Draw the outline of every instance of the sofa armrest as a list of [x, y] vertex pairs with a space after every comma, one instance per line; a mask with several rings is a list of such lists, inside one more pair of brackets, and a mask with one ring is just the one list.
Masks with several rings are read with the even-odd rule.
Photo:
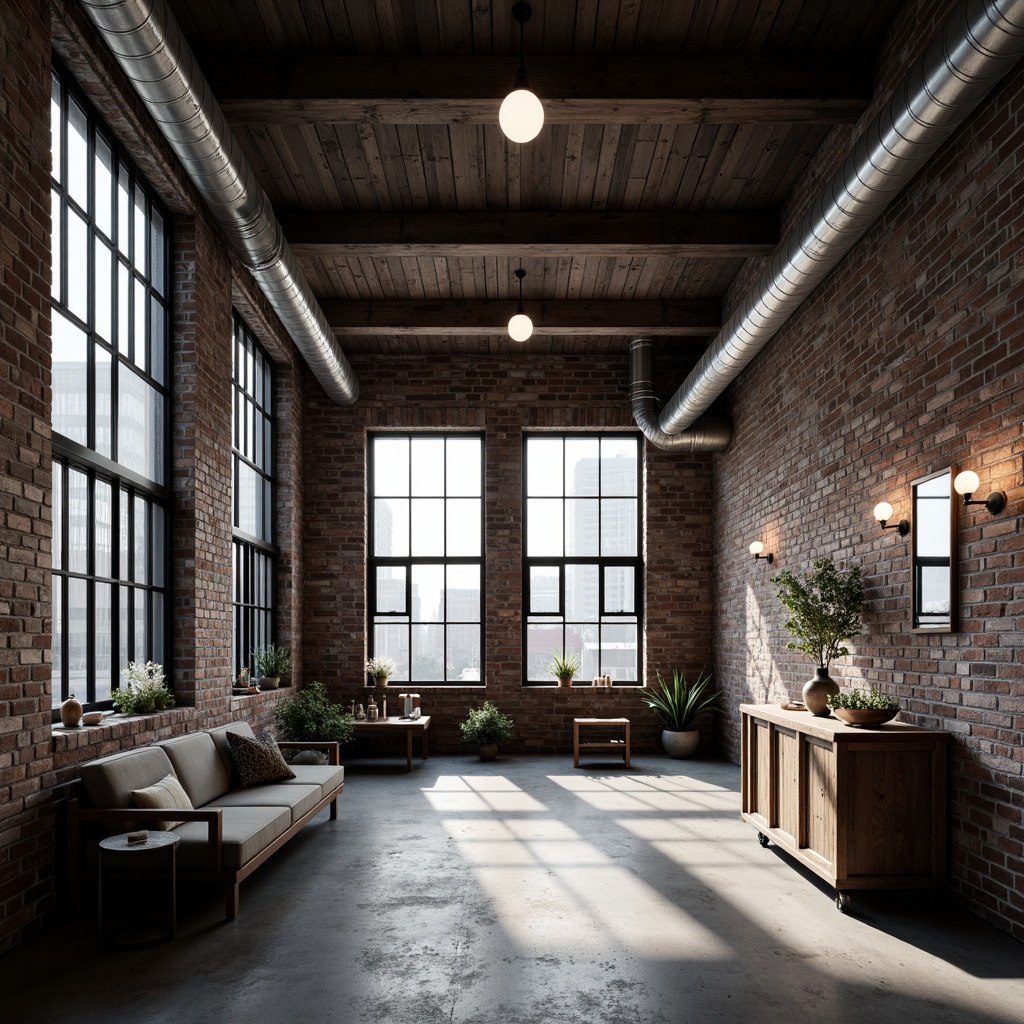
[[336, 741], [291, 741], [277, 740], [277, 744], [280, 749], [316, 749], [328, 751], [329, 764], [336, 766], [340, 765], [340, 744]]

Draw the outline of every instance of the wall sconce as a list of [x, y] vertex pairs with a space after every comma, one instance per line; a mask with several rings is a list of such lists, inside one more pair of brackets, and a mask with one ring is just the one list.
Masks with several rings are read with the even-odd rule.
[[1006, 504], [1006, 496], [1004, 492], [998, 491], [991, 492], [985, 500], [971, 500], [972, 494], [976, 492], [980, 483], [978, 475], [974, 472], [969, 470], [960, 472], [953, 481], [953, 486], [957, 493], [963, 495], [963, 506], [982, 505], [994, 516], [1002, 512]]
[[873, 513], [874, 517], [879, 523], [882, 529], [896, 529], [901, 537], [906, 536], [910, 531], [910, 522], [906, 519], [901, 519], [898, 524], [887, 526], [886, 524], [893, 514], [893, 508], [891, 504], [887, 502], [880, 502], [874, 508]]
[[517, 342], [524, 342], [530, 338], [533, 332], [533, 323], [529, 316], [525, 313], [522, 300], [522, 292], [523, 280], [527, 272], [520, 266], [514, 273], [519, 283], [519, 301], [517, 310], [508, 323], [508, 332], [511, 339]]
[[529, 88], [523, 56], [524, 25], [531, 18], [532, 12], [530, 5], [524, 2], [516, 2], [511, 9], [512, 18], [520, 25], [520, 64], [514, 82], [513, 90], [502, 102], [499, 112], [499, 124], [503, 132], [510, 141], [521, 143], [529, 142], [539, 134], [544, 122], [544, 111], [540, 100]]
[[774, 558], [773, 553], [763, 554], [764, 548], [764, 544], [760, 541], [753, 541], [749, 547], [749, 551], [755, 560], [761, 559], [765, 559], [770, 566], [773, 562]]

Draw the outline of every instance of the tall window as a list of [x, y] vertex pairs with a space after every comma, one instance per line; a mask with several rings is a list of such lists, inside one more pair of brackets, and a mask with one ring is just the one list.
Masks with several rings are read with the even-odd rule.
[[73, 693], [87, 705], [108, 701], [128, 660], [166, 662], [169, 605], [167, 591], [170, 494], [167, 485], [169, 263], [165, 213], [64, 71], [56, 66], [52, 78], [52, 254], [53, 604], [53, 706]]
[[237, 313], [234, 320], [233, 368], [233, 603], [234, 617], [233, 662], [236, 674], [242, 667], [252, 667], [252, 649], [273, 643], [275, 566], [274, 525], [273, 429], [272, 410], [273, 379], [271, 362]]
[[534, 435], [525, 437], [525, 550], [523, 583], [526, 614], [524, 665], [526, 683], [552, 682], [548, 669], [553, 652], [579, 658], [581, 665], [577, 680], [609, 675], [617, 682], [638, 682], [638, 643], [642, 587], [640, 475], [640, 443], [635, 435]]
[[474, 684], [484, 679], [482, 647], [483, 595], [483, 437], [475, 435], [388, 435], [370, 437], [370, 470], [369, 607], [372, 620], [372, 655], [392, 657], [397, 666], [395, 681]]

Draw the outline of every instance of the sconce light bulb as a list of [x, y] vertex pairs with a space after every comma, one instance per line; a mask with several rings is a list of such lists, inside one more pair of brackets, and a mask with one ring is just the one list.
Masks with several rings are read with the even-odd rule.
[[750, 554], [756, 557], [764, 552], [764, 544], [759, 541], [755, 541], [750, 544], [749, 549]]
[[503, 132], [510, 141], [521, 143], [529, 142], [539, 134], [544, 122], [544, 109], [538, 97], [528, 88], [519, 87], [513, 90], [502, 103], [499, 112], [499, 123]]
[[531, 318], [524, 313], [516, 313], [510, 320], [508, 326], [508, 332], [511, 339], [517, 342], [524, 342], [530, 338], [533, 332], [533, 324]]
[[883, 523], [887, 522], [893, 515], [893, 508], [891, 504], [887, 502], [879, 502], [874, 508], [873, 513], [874, 517], [878, 522]]
[[954, 488], [959, 495], [969, 495], [974, 493], [978, 489], [980, 481], [978, 475], [972, 471], [962, 471], [955, 478], [953, 484]]

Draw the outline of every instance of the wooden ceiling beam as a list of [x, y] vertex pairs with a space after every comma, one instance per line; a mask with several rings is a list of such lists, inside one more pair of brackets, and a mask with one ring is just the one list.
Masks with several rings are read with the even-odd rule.
[[409, 256], [446, 258], [503, 256], [529, 258], [533, 257], [634, 255], [692, 258], [740, 258], [769, 255], [780, 240], [778, 211], [703, 211], [680, 213], [501, 212], [373, 213], [281, 210], [278, 217], [295, 255], [312, 258]]
[[[853, 123], [864, 112], [872, 94], [871, 60], [787, 61], [772, 58], [702, 57], [526, 57], [530, 86], [542, 99], [548, 124], [648, 124]], [[499, 103], [512, 87], [517, 61], [514, 57], [421, 57], [417, 58], [313, 57], [294, 60], [233, 60], [217, 55], [203, 62], [214, 93], [230, 122], [277, 123], [496, 124]]]
[[[658, 336], [705, 337], [717, 333], [721, 324], [721, 309], [718, 300], [640, 301], [594, 301], [542, 300], [525, 298], [524, 305], [533, 322], [535, 335], [566, 336], [623, 336], [633, 334]], [[395, 301], [319, 300], [332, 330], [338, 335], [385, 336], [440, 335], [506, 335], [508, 320], [515, 311], [517, 299], [462, 301], [428, 300]]]

